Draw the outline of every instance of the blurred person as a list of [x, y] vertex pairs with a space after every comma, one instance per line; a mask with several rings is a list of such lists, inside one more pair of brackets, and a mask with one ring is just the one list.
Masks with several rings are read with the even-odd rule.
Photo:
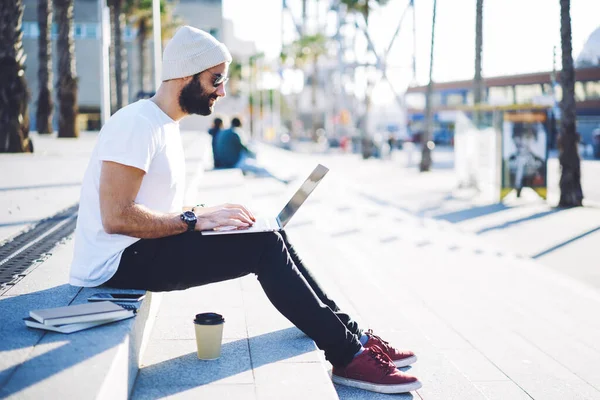
[[234, 117], [231, 121], [231, 128], [221, 131], [217, 137], [215, 149], [215, 158], [219, 160], [220, 168], [239, 168], [244, 174], [251, 173], [257, 176], [273, 178], [287, 184], [289, 180], [283, 179], [278, 177], [265, 168], [259, 165], [256, 159], [256, 154], [249, 148], [245, 139], [245, 133], [242, 129], [242, 123], [239, 117]]
[[212, 148], [214, 167], [216, 169], [221, 167], [216, 155], [215, 149], [216, 147], [217, 136], [223, 127], [223, 120], [220, 118], [215, 118], [211, 127], [208, 131], [212, 138], [211, 145], [212, 143]]
[[200, 232], [227, 226], [235, 226], [242, 229], [253, 225], [255, 217], [247, 207], [239, 204], [227, 204], [209, 207], [184, 205], [185, 161], [179, 123], [186, 116], [196, 114], [207, 116], [211, 114], [217, 101], [226, 95], [225, 86], [231, 56], [227, 48], [208, 33], [185, 25], [180, 28], [165, 47], [162, 62], [162, 82], [155, 96], [126, 106], [113, 115], [102, 128], [83, 179], [69, 283], [74, 286], [93, 287], [104, 285], [111, 287], [157, 291], [174, 291], [236, 278], [254, 273], [272, 304], [290, 321], [313, 340], [333, 365], [333, 380], [338, 383], [378, 392], [393, 393], [408, 392], [422, 387], [417, 378], [401, 372], [397, 367], [411, 365], [417, 357], [410, 351], [399, 351], [369, 330], [365, 332], [326, 293], [313, 277], [291, 243], [285, 231], [207, 236]]

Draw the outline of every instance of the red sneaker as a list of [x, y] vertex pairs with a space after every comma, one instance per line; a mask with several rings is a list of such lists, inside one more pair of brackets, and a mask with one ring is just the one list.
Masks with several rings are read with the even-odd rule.
[[370, 329], [365, 333], [369, 338], [364, 347], [367, 348], [375, 345], [381, 348], [388, 356], [394, 363], [398, 367], [404, 367], [412, 364], [416, 362], [417, 358], [412, 351], [401, 351], [393, 347], [387, 342], [382, 339], [378, 336], [373, 334], [373, 331]]
[[352, 360], [350, 364], [343, 368], [338, 368], [334, 367], [332, 371], [332, 379], [335, 383], [381, 393], [403, 393], [412, 391], [421, 388], [421, 384], [416, 377], [404, 373], [398, 370], [390, 358], [378, 346], [373, 346], [369, 348], [365, 348], [363, 352]]

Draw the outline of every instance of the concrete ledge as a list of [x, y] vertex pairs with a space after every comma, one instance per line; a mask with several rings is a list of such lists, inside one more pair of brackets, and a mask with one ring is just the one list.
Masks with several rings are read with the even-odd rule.
[[[160, 295], [149, 293], [141, 303], [138, 314], [134, 318], [70, 334], [63, 334], [27, 328], [21, 319], [28, 316], [29, 310], [85, 303], [91, 294], [108, 290], [104, 287], [94, 288], [78, 288], [66, 284], [73, 247], [73, 240], [58, 245], [53, 251], [51, 256], [39, 265], [20, 282], [0, 298], [0, 315], [3, 322], [0, 326], [0, 335], [3, 339], [0, 344], [0, 397], [19, 398], [45, 398], [49, 393], [58, 398], [91, 398], [104, 399], [127, 398], [135, 382], [144, 345], [144, 333], [149, 333], [160, 304]], [[125, 290], [114, 290], [120, 292], [129, 292]]]

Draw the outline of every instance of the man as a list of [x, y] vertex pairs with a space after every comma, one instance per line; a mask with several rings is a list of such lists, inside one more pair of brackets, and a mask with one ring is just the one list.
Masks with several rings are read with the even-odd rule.
[[276, 179], [288, 185], [289, 181], [278, 177], [257, 163], [256, 156], [253, 151], [248, 148], [243, 138], [244, 134], [242, 130], [242, 124], [240, 118], [234, 117], [231, 121], [231, 127], [221, 132], [216, 140], [215, 151], [215, 159], [218, 159], [222, 168], [239, 168], [244, 174], [249, 173], [255, 174], [256, 176], [269, 177]]
[[108, 286], [159, 291], [177, 290], [235, 278], [254, 272], [273, 305], [296, 326], [313, 339], [333, 365], [334, 382], [380, 392], [393, 393], [417, 390], [421, 385], [417, 378], [402, 373], [395, 367], [408, 365], [417, 360], [413, 353], [398, 351], [370, 331], [364, 333], [348, 315], [342, 312], [315, 281], [291, 245], [285, 232], [203, 236], [198, 232], [224, 226], [249, 227], [255, 220], [252, 212], [242, 205], [228, 204], [212, 207], [194, 207], [182, 213], [185, 171], [184, 156], [179, 129], [179, 120], [190, 114], [210, 115], [218, 99], [225, 96], [224, 86], [231, 57], [225, 46], [207, 33], [184, 25], [163, 50], [162, 83], [155, 96], [148, 100], [141, 100], [118, 111], [103, 127], [83, 180], [75, 241], [74, 259], [71, 267], [70, 284], [80, 286]]

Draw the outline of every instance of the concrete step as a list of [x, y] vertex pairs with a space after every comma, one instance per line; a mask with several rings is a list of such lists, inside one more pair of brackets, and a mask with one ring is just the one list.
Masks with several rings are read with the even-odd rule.
[[[271, 305], [255, 277], [251, 275], [243, 278], [189, 289], [184, 291], [165, 293], [134, 389], [133, 399], [142, 399], [172, 396], [182, 397], [232, 399], [304, 399], [309, 398], [336, 399], [337, 395], [326, 369], [327, 364], [312, 340], [296, 328]], [[196, 197], [209, 204], [236, 202], [253, 205], [252, 210], [267, 212], [273, 209], [284, 189], [282, 184], [271, 179], [244, 178], [238, 170], [207, 171], [198, 186]], [[195, 314], [212, 311], [224, 315], [226, 322], [224, 328], [222, 354], [218, 361], [197, 360], [194, 326], [192, 322]]]

